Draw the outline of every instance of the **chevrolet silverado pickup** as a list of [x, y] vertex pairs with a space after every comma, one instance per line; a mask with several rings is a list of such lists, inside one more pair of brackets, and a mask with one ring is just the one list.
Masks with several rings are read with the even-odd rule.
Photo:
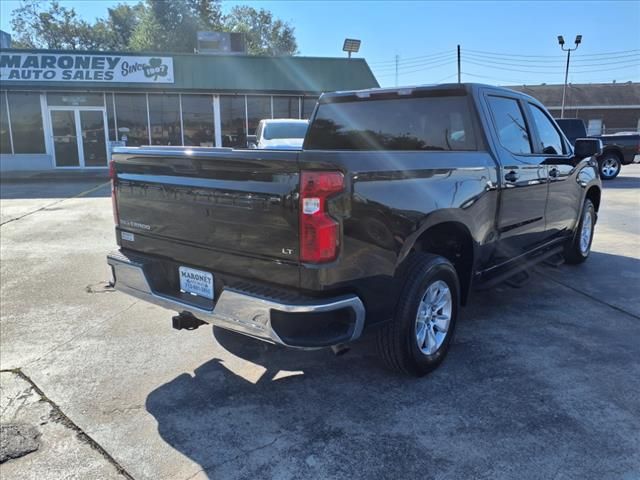
[[599, 139], [578, 139], [572, 147], [544, 107], [532, 97], [506, 89], [476, 84], [448, 84], [435, 86], [339, 92], [322, 95], [313, 113], [301, 151], [171, 147], [115, 148], [111, 164], [112, 193], [118, 250], [108, 256], [115, 289], [178, 312], [173, 318], [174, 328], [193, 328], [206, 323], [275, 344], [304, 349], [345, 346], [368, 331], [375, 336], [380, 355], [390, 367], [409, 374], [424, 375], [441, 363], [451, 345], [460, 306], [466, 304], [472, 290], [494, 286], [553, 256], [575, 265], [588, 258], [602, 193], [594, 156], [602, 153]]
[[[615, 134], [588, 137], [600, 139], [603, 144], [603, 150], [601, 155], [597, 159], [600, 171], [600, 175], [603, 180], [610, 180], [616, 178], [620, 172], [623, 165], [635, 163], [640, 163], [640, 134], [628, 133], [619, 133]], [[578, 138], [582, 138], [587, 137], [587, 130], [583, 120], [576, 118], [556, 119], [556, 121], [567, 138], [572, 144]]]

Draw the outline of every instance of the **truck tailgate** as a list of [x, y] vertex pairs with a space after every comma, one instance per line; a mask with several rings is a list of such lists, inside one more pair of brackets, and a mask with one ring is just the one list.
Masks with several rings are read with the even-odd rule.
[[[119, 215], [119, 240], [123, 248], [149, 254], [170, 256], [171, 260], [252, 278], [273, 275], [269, 268], [263, 268], [263, 276], [246, 270], [261, 269], [260, 265], [297, 265], [299, 240], [297, 195], [299, 180], [297, 152], [252, 150], [165, 148], [120, 148], [113, 156], [117, 178], [116, 187], [117, 208]], [[279, 281], [289, 284], [297, 280], [297, 274], [289, 267], [289, 275], [282, 275]], [[205, 265], [198, 258], [214, 259], [215, 265]]]

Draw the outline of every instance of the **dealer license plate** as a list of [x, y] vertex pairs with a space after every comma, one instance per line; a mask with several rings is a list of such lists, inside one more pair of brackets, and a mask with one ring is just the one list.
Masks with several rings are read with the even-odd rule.
[[213, 276], [211, 273], [183, 266], [179, 266], [179, 271], [180, 285], [181, 291], [213, 300], [214, 296], [214, 285]]

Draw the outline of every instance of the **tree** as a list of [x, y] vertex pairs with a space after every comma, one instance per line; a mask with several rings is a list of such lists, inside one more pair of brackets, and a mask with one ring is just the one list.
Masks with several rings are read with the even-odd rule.
[[257, 55], [295, 55], [298, 51], [293, 27], [279, 19], [274, 19], [272, 13], [264, 9], [257, 10], [248, 6], [234, 6], [229, 15], [224, 17], [224, 27], [225, 31], [240, 32], [245, 34], [248, 54]]
[[137, 4], [132, 6], [125, 4], [119, 4], [112, 8], [108, 8], [108, 15], [106, 19], [98, 19], [93, 27], [96, 37], [103, 40], [102, 49], [111, 50], [129, 50], [132, 36], [139, 23], [143, 10], [142, 4]]
[[12, 12], [11, 24], [15, 37], [14, 46], [25, 48], [76, 49], [91, 49], [101, 42], [94, 41], [90, 24], [78, 18], [74, 9], [61, 6], [57, 1], [50, 2], [47, 9], [43, 9], [41, 0], [29, 0], [22, 2], [21, 6]]
[[247, 6], [234, 6], [227, 15], [223, 14], [219, 0], [146, 0], [133, 5], [121, 4], [109, 9], [107, 18], [96, 20], [92, 25], [80, 19], [74, 9], [61, 6], [57, 1], [23, 0], [20, 6], [12, 12], [12, 25], [16, 47], [30, 48], [155, 51], [168, 52], [193, 52], [197, 44], [197, 31], [207, 31], [240, 32], [245, 34], [248, 54], [258, 55], [293, 55], [298, 52], [293, 27], [279, 19], [273, 17], [272, 13], [264, 9], [257, 10]]
[[193, 52], [196, 45], [197, 32], [200, 27], [204, 27], [192, 8], [192, 3], [185, 0], [174, 0], [169, 2], [150, 0], [146, 0], [140, 20], [134, 31], [131, 39], [130, 46], [133, 50], [142, 50], [188, 52]]

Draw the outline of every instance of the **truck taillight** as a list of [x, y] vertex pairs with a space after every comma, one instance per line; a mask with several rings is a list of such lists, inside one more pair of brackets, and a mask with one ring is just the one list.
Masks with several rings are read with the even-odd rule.
[[340, 232], [339, 223], [329, 215], [327, 201], [331, 196], [344, 191], [344, 177], [342, 173], [337, 171], [302, 171], [300, 179], [300, 261], [314, 263], [320, 263], [332, 261], [337, 257], [340, 240]]
[[111, 184], [111, 194], [113, 215], [115, 224], [119, 226], [119, 215], [117, 203], [117, 193], [116, 189], [117, 183], [117, 173], [115, 163], [112, 159], [109, 163], [109, 173]]

